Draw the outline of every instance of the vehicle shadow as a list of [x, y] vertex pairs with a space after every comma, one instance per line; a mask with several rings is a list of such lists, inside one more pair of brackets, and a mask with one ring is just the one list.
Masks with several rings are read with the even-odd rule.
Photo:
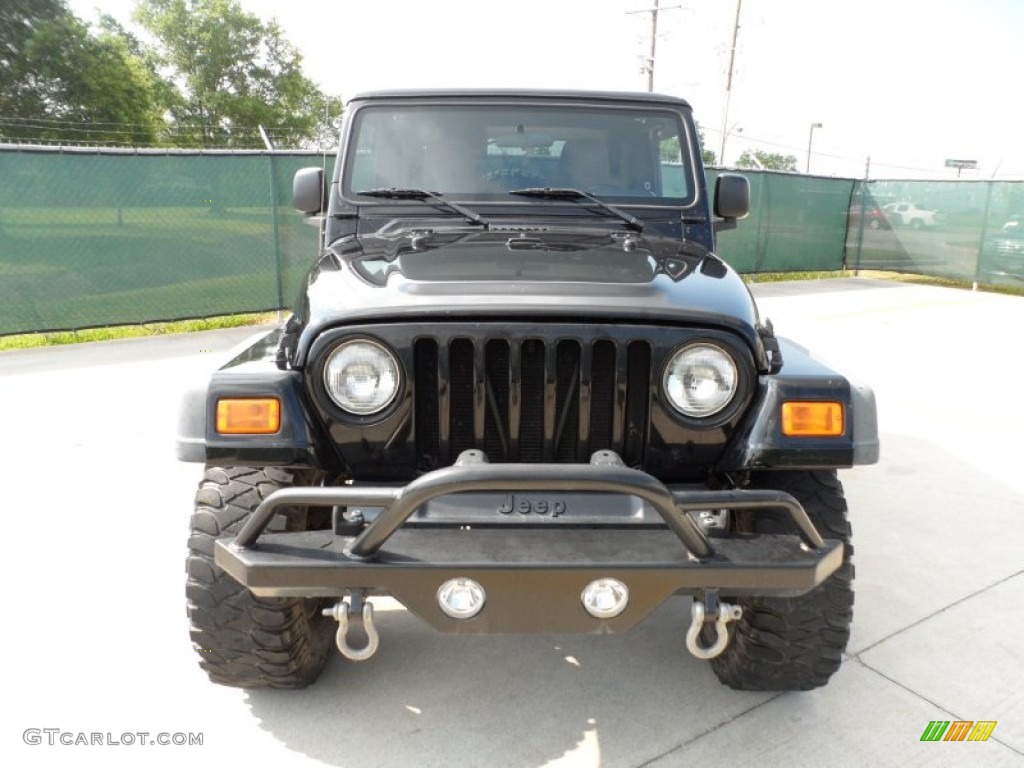
[[[881, 464], [840, 473], [851, 510], [857, 571], [853, 634], [844, 666], [828, 686], [814, 693], [770, 694], [735, 692], [719, 684], [709, 665], [690, 656], [683, 646], [689, 608], [685, 597], [673, 597], [630, 633], [607, 635], [444, 636], [402, 609], [377, 611], [382, 646], [374, 659], [360, 664], [345, 662], [335, 653], [320, 681], [303, 692], [251, 691], [246, 699], [260, 726], [291, 750], [334, 766], [513, 766], [553, 764], [641, 766], [665, 755], [664, 764], [740, 756], [740, 764], [810, 764], [792, 759], [792, 730], [799, 721], [803, 756], [844, 748], [874, 764], [900, 764], [892, 746], [934, 710], [934, 700], [950, 711], [966, 711], [970, 702], [944, 688], [921, 698], [907, 692], [918, 688], [902, 673], [923, 659], [895, 659], [885, 679], [865, 669], [858, 660], [865, 649], [880, 648], [957, 603], [1024, 568], [1019, 541], [1005, 532], [1019, 526], [1019, 490], [945, 450], [939, 443], [909, 435], [884, 432]], [[1013, 705], [1015, 674], [980, 692], [965, 665], [962, 670], [946, 672], [962, 689]], [[930, 644], [933, 669], [952, 658], [973, 658], [977, 649], [956, 644]], [[742, 737], [752, 728], [782, 732], [761, 750]], [[1024, 624], [1017, 614], [1004, 618], [1006, 637], [1024, 632]], [[971, 509], [970, 547], [964, 547], [964, 512]], [[749, 712], [735, 728], [728, 724]]]
[[377, 656], [364, 663], [349, 663], [335, 654], [318, 683], [301, 692], [252, 691], [247, 701], [261, 725], [289, 748], [334, 766], [540, 765], [565, 756], [576, 764], [639, 765], [772, 697], [766, 694], [741, 694], [722, 687], [707, 664], [690, 657], [683, 644], [689, 602], [679, 597], [670, 599], [645, 622], [629, 633], [613, 635], [445, 636], [402, 609], [377, 612], [381, 643]]

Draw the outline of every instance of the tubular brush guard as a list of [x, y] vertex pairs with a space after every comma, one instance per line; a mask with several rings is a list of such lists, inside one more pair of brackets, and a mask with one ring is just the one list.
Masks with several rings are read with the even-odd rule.
[[[426, 474], [403, 487], [329, 487], [291, 488], [274, 492], [262, 502], [236, 537], [216, 542], [215, 563], [258, 596], [342, 597], [353, 594], [390, 595], [440, 631], [464, 633], [622, 631], [633, 627], [673, 593], [700, 594], [717, 589], [723, 594], [792, 596], [807, 592], [828, 578], [842, 563], [842, 541], [822, 539], [799, 503], [787, 493], [769, 490], [711, 490], [701, 487], [669, 488], [647, 473], [623, 466], [614, 452], [597, 452], [589, 464], [488, 464], [480, 451], [466, 451], [455, 465]], [[603, 526], [570, 525], [564, 518], [545, 518], [543, 524], [488, 525], [495, 513], [485, 509], [458, 524], [415, 524], [408, 519], [431, 499], [473, 491], [506, 492], [596, 492], [637, 497], [656, 511], [660, 525], [622, 520]], [[332, 531], [263, 534], [276, 510], [291, 506], [378, 507], [382, 511], [356, 536], [338, 536]], [[710, 541], [689, 512], [720, 510], [787, 510], [800, 535], [732, 535]], [[472, 578], [485, 588], [488, 602], [479, 615], [459, 621], [440, 610], [436, 596], [439, 585], [452, 578]], [[614, 618], [596, 619], [584, 610], [579, 595], [592, 580], [615, 577], [629, 586], [629, 606]]]

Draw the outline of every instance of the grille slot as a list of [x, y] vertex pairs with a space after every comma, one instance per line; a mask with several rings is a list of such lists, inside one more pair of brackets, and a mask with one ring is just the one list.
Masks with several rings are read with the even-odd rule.
[[450, 435], [451, 443], [450, 456], [454, 459], [461, 451], [477, 447], [474, 443], [474, 349], [472, 341], [465, 339], [455, 339], [450, 346]]
[[478, 339], [456, 336], [418, 339], [414, 347], [415, 431], [420, 470], [428, 470], [451, 464], [461, 451], [475, 447], [484, 451], [492, 462], [586, 462], [595, 450], [614, 449], [630, 465], [641, 465], [647, 436], [650, 381], [651, 349], [646, 341], [617, 342], [605, 339], [586, 341], [567, 339], [543, 340], [529, 337]]
[[414, 349], [415, 404], [416, 422], [416, 447], [419, 458], [418, 470], [427, 470], [447, 464], [447, 457], [440, 456], [440, 408], [438, 362], [438, 343], [432, 339], [421, 339], [416, 342]]

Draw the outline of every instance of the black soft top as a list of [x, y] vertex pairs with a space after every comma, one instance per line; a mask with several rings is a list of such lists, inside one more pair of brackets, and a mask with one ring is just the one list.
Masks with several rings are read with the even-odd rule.
[[353, 97], [349, 102], [381, 100], [399, 100], [403, 99], [418, 100], [443, 99], [519, 99], [565, 101], [572, 100], [591, 102], [597, 101], [663, 104], [690, 107], [687, 101], [679, 97], [645, 92], [626, 92], [566, 90], [516, 89], [463, 89], [446, 88], [438, 89], [382, 90], [362, 93]]

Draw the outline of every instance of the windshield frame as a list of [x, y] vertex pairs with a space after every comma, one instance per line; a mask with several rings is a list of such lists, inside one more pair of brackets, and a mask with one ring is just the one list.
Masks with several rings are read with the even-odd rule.
[[[364, 115], [371, 111], [406, 110], [423, 108], [557, 110], [611, 111], [641, 113], [645, 116], [667, 118], [675, 123], [679, 132], [683, 179], [688, 193], [685, 197], [648, 197], [597, 193], [596, 197], [619, 208], [684, 211], [693, 209], [703, 202], [703, 172], [698, 173], [695, 131], [689, 106], [684, 101], [646, 100], [638, 93], [636, 100], [569, 97], [496, 96], [432, 96], [359, 100], [350, 105], [342, 136], [342, 151], [335, 169], [331, 210], [336, 213], [343, 209], [390, 210], [431, 209], [426, 201], [376, 199], [355, 194], [358, 189], [353, 189], [353, 166], [355, 159], [355, 139]], [[578, 216], [581, 208], [564, 202], [524, 198], [504, 193], [466, 193], [439, 189], [446, 199], [467, 204], [475, 209], [499, 207], [514, 212], [533, 210], [573, 209]]]

